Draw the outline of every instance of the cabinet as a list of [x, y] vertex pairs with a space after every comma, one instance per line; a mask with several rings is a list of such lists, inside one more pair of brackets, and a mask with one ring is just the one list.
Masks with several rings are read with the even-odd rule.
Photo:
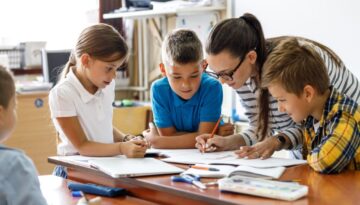
[[151, 107], [149, 106], [139, 106], [135, 107], [132, 107], [114, 108], [113, 121], [113, 125], [118, 129], [121, 131], [126, 134], [131, 134], [135, 135], [140, 134], [146, 129], [148, 128], [148, 123], [151, 121], [152, 117]]
[[56, 132], [51, 119], [48, 104], [48, 92], [41, 92], [39, 93], [33, 93], [19, 94], [17, 97], [17, 123], [14, 131], [12, 135], [4, 144], [10, 147], [21, 149], [32, 159], [40, 175], [51, 174], [54, 167], [54, 165], [47, 163], [47, 157], [56, 155]]

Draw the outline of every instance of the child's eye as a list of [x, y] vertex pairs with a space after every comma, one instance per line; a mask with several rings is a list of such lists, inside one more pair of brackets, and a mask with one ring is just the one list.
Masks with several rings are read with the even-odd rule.
[[177, 80], [181, 78], [180, 76], [173, 76], [173, 79]]
[[192, 75], [191, 78], [196, 78], [200, 75]]

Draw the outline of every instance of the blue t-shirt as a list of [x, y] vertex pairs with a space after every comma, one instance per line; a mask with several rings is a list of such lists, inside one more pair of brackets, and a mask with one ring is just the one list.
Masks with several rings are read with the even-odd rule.
[[39, 181], [35, 167], [31, 160], [21, 151], [10, 148], [0, 145], [0, 200], [0, 204], [4, 204], [23, 205], [23, 204], [46, 205], [47, 203], [41, 192], [40, 187]]
[[220, 83], [215, 79], [206, 74], [202, 74], [201, 79], [201, 83], [198, 90], [191, 99], [187, 100], [182, 99], [172, 90], [166, 77], [165, 77], [154, 82], [151, 89], [152, 101], [152, 106], [154, 117], [154, 122], [156, 126], [160, 128], [175, 127], [176, 130], [180, 132], [194, 132], [198, 130], [200, 122], [216, 122], [221, 114], [221, 108], [223, 96], [222, 87]]

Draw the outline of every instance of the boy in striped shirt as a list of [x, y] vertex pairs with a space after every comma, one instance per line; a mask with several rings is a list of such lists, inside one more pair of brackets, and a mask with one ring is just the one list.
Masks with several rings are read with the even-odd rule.
[[303, 150], [303, 154], [312, 168], [316, 171], [327, 174], [334, 173], [339, 173], [345, 169], [356, 170], [360, 170], [360, 110], [356, 101], [338, 92], [335, 88], [330, 86], [329, 78], [324, 64], [319, 54], [311, 47], [294, 38], [291, 38], [277, 45], [268, 57], [263, 69], [261, 85], [263, 89], [268, 89], [271, 94], [278, 102], [278, 107], [279, 111], [287, 113], [295, 122], [303, 122], [304, 145]]

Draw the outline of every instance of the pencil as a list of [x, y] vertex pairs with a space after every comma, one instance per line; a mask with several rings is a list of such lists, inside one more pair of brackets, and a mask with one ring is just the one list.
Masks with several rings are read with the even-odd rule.
[[212, 131], [210, 138], [213, 138], [216, 131], [219, 125], [222, 118], [222, 114], [217, 121], [215, 126]]
[[192, 166], [191, 167], [191, 168], [204, 170], [213, 171], [221, 171], [219, 169], [211, 167], [206, 167], [194, 165]]
[[[222, 116], [221, 114], [215, 125], [215, 127], [214, 127], [210, 136], [209, 139], [213, 138], [216, 131], [222, 118]], [[204, 153], [205, 149], [205, 146], [203, 146], [203, 149], [201, 153]]]

